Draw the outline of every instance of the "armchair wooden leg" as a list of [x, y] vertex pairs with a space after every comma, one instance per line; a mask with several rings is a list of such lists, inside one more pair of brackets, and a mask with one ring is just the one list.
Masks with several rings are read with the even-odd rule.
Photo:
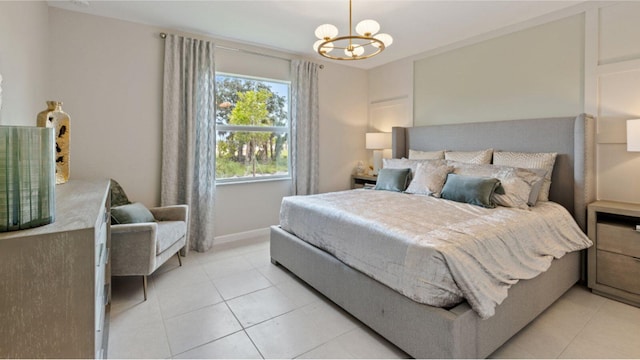
[[143, 285], [144, 299], [146, 302], [147, 298], [147, 276], [145, 275], [143, 275]]
[[181, 255], [180, 257], [180, 252], [179, 250], [176, 254], [178, 258], [179, 264], [179, 266], [182, 266]]

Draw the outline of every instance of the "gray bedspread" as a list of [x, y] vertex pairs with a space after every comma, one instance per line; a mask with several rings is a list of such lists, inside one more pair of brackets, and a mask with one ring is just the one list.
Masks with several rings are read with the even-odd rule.
[[548, 269], [553, 259], [562, 257], [565, 253], [586, 248], [592, 245], [564, 207], [552, 202], [540, 202], [530, 210], [500, 207], [489, 209], [428, 196], [369, 190], [353, 190], [316, 195], [284, 197], [281, 208], [280, 224], [283, 229], [330, 253], [346, 264], [366, 274], [417, 302], [440, 307], [452, 306], [466, 299], [472, 308], [483, 318], [493, 316], [496, 306], [506, 298], [509, 287], [521, 279], [529, 279]]

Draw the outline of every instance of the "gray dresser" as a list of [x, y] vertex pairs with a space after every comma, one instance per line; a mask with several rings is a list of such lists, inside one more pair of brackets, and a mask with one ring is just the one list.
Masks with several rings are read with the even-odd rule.
[[606, 201], [597, 201], [588, 205], [588, 235], [595, 245], [588, 249], [588, 286], [596, 293], [636, 306], [640, 306], [640, 229], [636, 231], [636, 226], [640, 226], [640, 204]]
[[74, 180], [56, 186], [56, 218], [54, 223], [36, 228], [0, 234], [0, 358], [105, 358], [107, 349], [110, 290], [109, 250], [110, 246], [110, 202], [109, 179], [91, 181]]

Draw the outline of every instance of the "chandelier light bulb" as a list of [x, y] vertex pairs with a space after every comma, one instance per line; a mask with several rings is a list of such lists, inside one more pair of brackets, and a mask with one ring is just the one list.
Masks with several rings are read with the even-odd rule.
[[338, 30], [336, 26], [329, 24], [325, 24], [318, 26], [315, 31], [315, 33], [316, 37], [322, 40], [328, 40], [337, 36], [338, 34]]
[[325, 41], [323, 40], [317, 40], [313, 45], [313, 47], [314, 51], [318, 52], [319, 45]]
[[[381, 41], [385, 46], [386, 47], [390, 46], [393, 42], [393, 38], [388, 34], [384, 33], [382, 33], [374, 36], [374, 38]], [[372, 45], [376, 47], [380, 47], [379, 44], [374, 42]]]
[[[320, 50], [325, 53], [329, 53], [330, 52], [334, 49], [334, 45], [331, 43], [327, 43], [329, 44], [325, 44]], [[326, 41], [324, 40], [319, 40], [314, 43], [313, 47], [316, 52], [319, 52], [319, 48], [322, 43]]]
[[361, 55], [365, 52], [364, 48], [361, 46], [355, 46], [351, 49], [348, 48], [344, 50], [344, 51], [347, 56], [353, 57], [357, 57]]
[[380, 29], [380, 25], [374, 20], [368, 19], [360, 22], [356, 25], [356, 32], [362, 36], [370, 37], [376, 34]]

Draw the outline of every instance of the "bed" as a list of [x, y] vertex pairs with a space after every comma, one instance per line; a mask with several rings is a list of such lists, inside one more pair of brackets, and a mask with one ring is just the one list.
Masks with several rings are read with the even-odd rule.
[[[481, 316], [465, 301], [451, 307], [430, 306], [413, 300], [370, 276], [346, 264], [329, 253], [284, 230], [278, 225], [271, 228], [271, 257], [273, 262], [285, 267], [371, 328], [412, 356], [418, 358], [483, 358], [488, 356], [549, 306], [580, 279], [583, 267], [583, 252], [574, 251], [552, 261], [548, 270], [529, 280], [521, 280], [509, 288], [507, 297], [496, 308], [491, 317]], [[585, 231], [586, 205], [595, 198], [593, 171], [594, 119], [584, 114], [574, 118], [533, 119], [393, 129], [394, 158], [405, 157], [410, 149], [427, 151], [443, 149], [470, 151], [487, 148], [506, 151], [531, 152], [557, 152], [549, 198], [564, 207], [573, 217], [581, 230]]]

